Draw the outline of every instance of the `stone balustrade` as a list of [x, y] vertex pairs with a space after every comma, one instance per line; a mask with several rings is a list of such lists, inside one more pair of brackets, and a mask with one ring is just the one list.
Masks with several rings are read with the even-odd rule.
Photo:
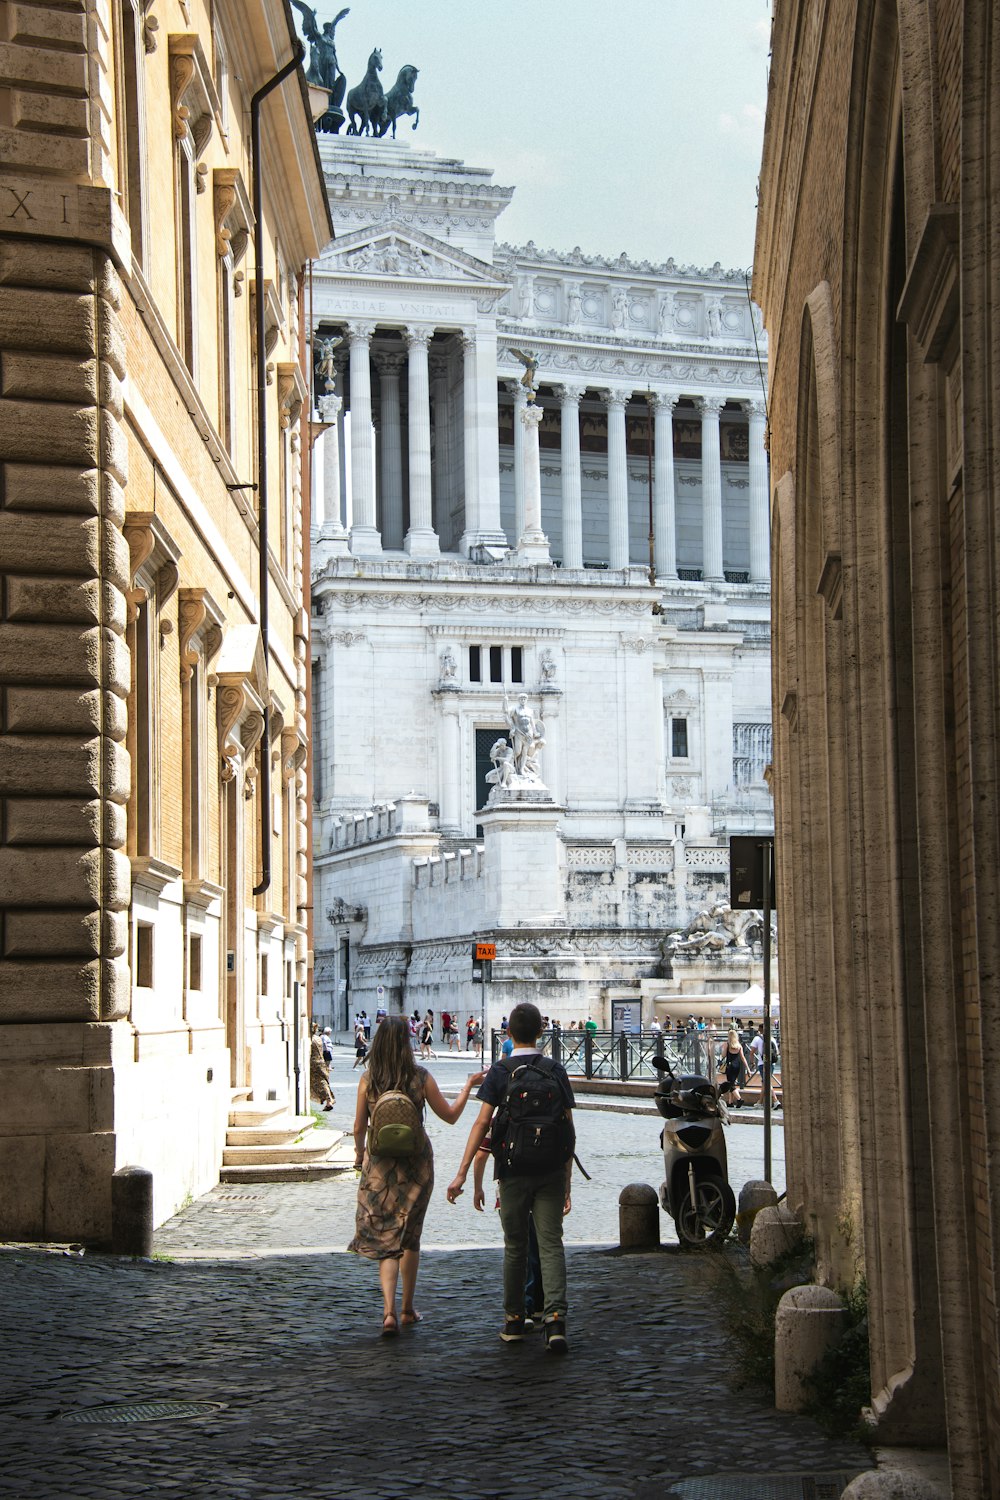
[[412, 862], [412, 882], [415, 890], [458, 884], [481, 879], [484, 868], [482, 844], [469, 848], [461, 848], [456, 851], [448, 851], [441, 854], [415, 858]]
[[357, 847], [402, 832], [399, 810], [395, 802], [384, 802], [354, 814], [344, 814], [332, 820], [331, 850], [339, 850]]

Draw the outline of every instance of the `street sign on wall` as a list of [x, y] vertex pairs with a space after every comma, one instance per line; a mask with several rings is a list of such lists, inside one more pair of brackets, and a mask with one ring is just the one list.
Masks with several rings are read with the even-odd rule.
[[474, 981], [489, 982], [492, 977], [492, 962], [496, 956], [496, 945], [492, 942], [475, 941], [472, 945], [472, 961], [473, 965], [472, 976]]

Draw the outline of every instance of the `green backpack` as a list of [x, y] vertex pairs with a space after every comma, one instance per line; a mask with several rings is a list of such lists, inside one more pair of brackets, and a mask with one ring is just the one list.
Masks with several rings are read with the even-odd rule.
[[420, 1110], [409, 1094], [401, 1091], [390, 1090], [379, 1095], [371, 1109], [367, 1142], [369, 1155], [404, 1158], [417, 1154], [424, 1144], [424, 1131]]

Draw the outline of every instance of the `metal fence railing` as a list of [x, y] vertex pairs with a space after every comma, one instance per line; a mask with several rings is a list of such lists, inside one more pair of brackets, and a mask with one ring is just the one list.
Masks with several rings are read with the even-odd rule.
[[[602, 1030], [585, 1032], [556, 1029], [543, 1032], [539, 1045], [540, 1050], [562, 1064], [570, 1075], [591, 1079], [653, 1081], [659, 1076], [650, 1061], [655, 1054], [664, 1055], [678, 1074], [698, 1074], [710, 1078], [715, 1078], [717, 1061], [726, 1045], [727, 1030], [632, 1034]], [[499, 1030], [492, 1030], [492, 1057], [495, 1062], [499, 1058], [504, 1036]]]

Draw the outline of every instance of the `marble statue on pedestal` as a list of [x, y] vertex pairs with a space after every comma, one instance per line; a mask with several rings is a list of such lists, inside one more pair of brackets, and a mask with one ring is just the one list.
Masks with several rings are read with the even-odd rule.
[[537, 373], [539, 360], [535, 355], [516, 348], [511, 348], [510, 353], [524, 365], [525, 369], [520, 381], [527, 393], [528, 402], [534, 402], [538, 387]]
[[329, 394], [334, 392], [337, 373], [337, 368], [333, 353], [339, 345], [343, 344], [344, 340], [342, 336], [330, 336], [319, 341], [317, 349], [318, 357], [315, 368], [318, 377], [322, 377], [325, 392]]
[[503, 798], [503, 794], [512, 794], [516, 801], [518, 794], [527, 801], [549, 801], [550, 795], [540, 773], [540, 753], [545, 743], [543, 722], [535, 717], [528, 705], [526, 693], [520, 693], [514, 706], [504, 695], [504, 711], [509, 725], [508, 738], [498, 738], [491, 747], [490, 756], [493, 768], [486, 776], [486, 781], [491, 787], [487, 805], [494, 805]]
[[541, 783], [539, 756], [545, 742], [542, 722], [536, 719], [527, 704], [527, 694], [520, 693], [513, 708], [505, 693], [504, 700], [504, 711], [510, 727], [509, 732], [513, 755], [514, 773], [519, 779]]
[[510, 787], [514, 772], [514, 752], [507, 739], [496, 739], [490, 751], [490, 758], [494, 768], [487, 774], [485, 780], [490, 786], [506, 789]]

